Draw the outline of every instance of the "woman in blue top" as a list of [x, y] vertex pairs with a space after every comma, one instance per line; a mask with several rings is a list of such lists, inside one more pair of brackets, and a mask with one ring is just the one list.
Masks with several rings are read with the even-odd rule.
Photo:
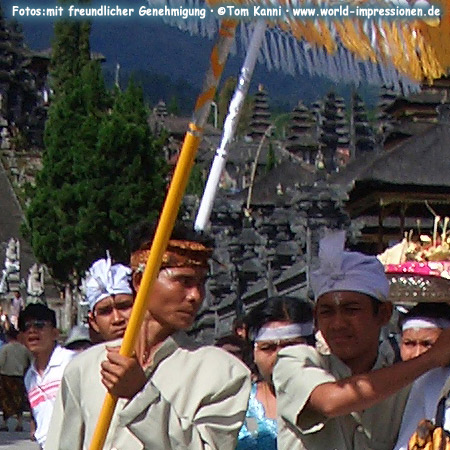
[[259, 373], [259, 380], [252, 385], [248, 408], [244, 424], [239, 432], [237, 450], [276, 450], [277, 425], [276, 414], [276, 399], [272, 379], [272, 372], [275, 364], [278, 351], [287, 346], [301, 344], [314, 344], [313, 310], [310, 303], [296, 298], [284, 296], [272, 297], [261, 303], [251, 310], [246, 319], [250, 339], [253, 344], [253, 357]]

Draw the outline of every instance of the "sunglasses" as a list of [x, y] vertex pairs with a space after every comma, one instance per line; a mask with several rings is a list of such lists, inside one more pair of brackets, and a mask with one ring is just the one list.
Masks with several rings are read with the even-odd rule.
[[50, 322], [46, 320], [36, 320], [32, 321], [26, 321], [22, 328], [22, 331], [27, 331], [31, 329], [33, 326], [35, 329], [42, 330], [46, 325], [50, 325]]

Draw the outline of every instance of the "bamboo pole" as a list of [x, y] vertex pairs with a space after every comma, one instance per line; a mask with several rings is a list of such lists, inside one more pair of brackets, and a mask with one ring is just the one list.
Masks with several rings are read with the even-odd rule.
[[201, 231], [205, 230], [209, 221], [221, 175], [225, 167], [228, 156], [229, 148], [234, 137], [253, 73], [257, 58], [267, 26], [265, 21], [261, 20], [256, 23], [247, 52], [245, 60], [241, 69], [240, 76], [232, 99], [230, 102], [227, 116], [225, 120], [221, 142], [213, 161], [194, 225], [196, 230]]
[[[202, 91], [197, 100], [191, 123], [187, 132], [161, 214], [141, 283], [131, 314], [120, 351], [120, 355], [131, 356], [143, 321], [145, 311], [148, 307], [150, 289], [159, 272], [161, 261], [173, 228], [194, 161], [195, 157], [210, 110], [211, 103], [215, 94], [220, 78], [234, 38], [237, 22], [225, 19], [221, 24], [218, 39], [211, 53], [210, 64], [205, 80]], [[117, 401], [116, 397], [107, 392], [90, 446], [90, 450], [101, 450], [105, 442]]]

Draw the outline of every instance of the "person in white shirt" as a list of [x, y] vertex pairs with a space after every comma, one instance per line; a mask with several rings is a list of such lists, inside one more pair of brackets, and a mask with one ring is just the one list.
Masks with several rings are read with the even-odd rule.
[[[235, 357], [220, 349], [195, 343], [185, 332], [193, 323], [205, 296], [205, 284], [212, 248], [208, 238], [193, 231], [191, 227], [177, 223], [162, 258], [162, 263], [158, 276], [149, 292], [149, 302], [135, 348], [135, 356], [129, 358], [118, 353], [120, 341], [96, 345], [74, 358], [65, 371], [52, 418], [45, 450], [87, 450], [94, 434], [106, 391], [119, 398], [102, 448], [126, 450], [234, 450], [238, 433], [244, 419], [250, 391], [250, 374], [248, 369]], [[132, 233], [130, 265], [133, 271], [132, 279], [134, 290], [138, 292], [156, 228], [156, 221], [153, 225], [141, 224]]]
[[42, 449], [44, 446], [56, 396], [59, 388], [65, 367], [75, 354], [73, 351], [61, 347], [57, 343], [59, 332], [56, 326], [56, 319], [55, 312], [42, 304], [30, 304], [20, 313], [18, 322], [20, 330], [23, 334], [23, 342], [33, 356], [33, 361], [25, 375], [24, 381], [32, 414], [36, 424], [34, 437]]
[[10, 309], [10, 315], [9, 319], [12, 325], [17, 329], [18, 327], [18, 318], [20, 313], [23, 309], [25, 306], [24, 301], [19, 291], [14, 291], [14, 296], [11, 300]]

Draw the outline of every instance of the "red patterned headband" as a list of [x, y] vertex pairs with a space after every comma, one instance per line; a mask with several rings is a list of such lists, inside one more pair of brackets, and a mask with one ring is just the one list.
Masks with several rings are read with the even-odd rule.
[[[208, 268], [208, 261], [212, 254], [213, 249], [207, 247], [203, 244], [198, 242], [181, 240], [170, 240], [166, 249], [163, 255], [161, 268], [178, 267]], [[133, 271], [143, 271], [150, 253], [150, 249], [141, 249], [143, 250], [138, 250], [131, 255], [130, 264]]]

